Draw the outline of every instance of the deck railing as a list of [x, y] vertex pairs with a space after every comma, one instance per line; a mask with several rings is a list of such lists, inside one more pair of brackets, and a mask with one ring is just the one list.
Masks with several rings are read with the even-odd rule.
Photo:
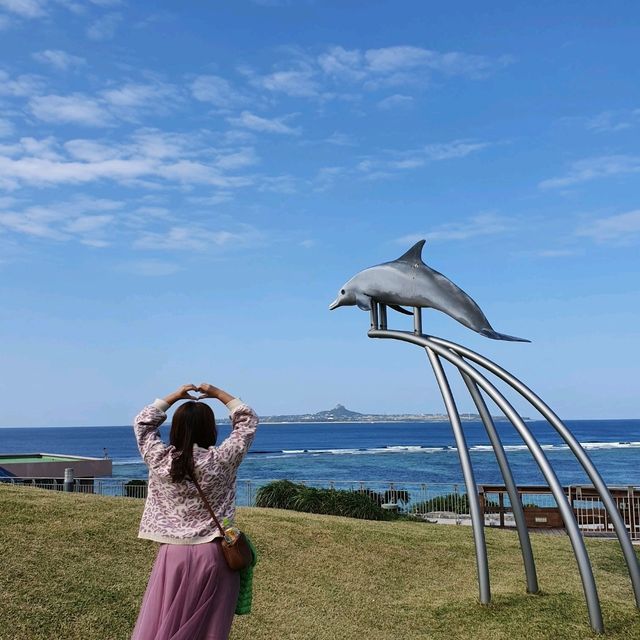
[[[341, 481], [328, 479], [300, 481], [308, 486], [338, 489], [366, 493], [386, 509], [423, 521], [439, 523], [471, 524], [469, 505], [463, 483], [420, 483], [377, 481]], [[66, 484], [63, 478], [9, 478], [0, 478], [0, 482], [29, 487], [139, 499], [147, 497], [147, 484], [144, 480], [128, 478], [76, 478]], [[603, 504], [592, 486], [569, 486], [564, 488], [566, 498], [572, 506], [583, 535], [614, 536], [613, 528]], [[560, 529], [564, 527], [557, 503], [547, 486], [520, 486], [518, 490], [523, 506], [528, 527], [532, 529]], [[480, 500], [486, 526], [509, 528], [515, 526], [508, 495], [504, 486], [494, 485], [479, 485]], [[610, 491], [633, 540], [640, 541], [640, 486], [611, 487]], [[255, 506], [257, 491], [273, 479], [237, 479], [237, 506]]]

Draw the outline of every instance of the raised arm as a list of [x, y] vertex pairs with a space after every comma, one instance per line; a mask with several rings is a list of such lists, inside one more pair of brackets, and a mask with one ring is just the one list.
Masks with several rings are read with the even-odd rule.
[[151, 404], [143, 408], [134, 420], [134, 432], [139, 450], [144, 461], [150, 468], [161, 464], [168, 454], [168, 447], [161, 440], [158, 430], [166, 419], [166, 411], [177, 401], [183, 399], [197, 399], [189, 395], [189, 391], [198, 391], [194, 384], [183, 385], [183, 386], [163, 399], [157, 399]]
[[232, 432], [217, 449], [218, 459], [224, 464], [230, 466], [238, 466], [246, 454], [254, 438], [258, 423], [258, 417], [252, 408], [245, 404], [240, 400], [225, 391], [207, 383], [201, 383], [198, 388], [201, 394], [200, 399], [207, 398], [218, 399], [226, 405], [229, 411], [232, 425]]

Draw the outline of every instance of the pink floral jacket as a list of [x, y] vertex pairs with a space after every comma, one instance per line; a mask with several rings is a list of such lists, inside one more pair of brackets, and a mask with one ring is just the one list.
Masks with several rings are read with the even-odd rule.
[[[188, 481], [173, 482], [170, 475], [170, 469], [175, 447], [162, 443], [158, 430], [167, 417], [163, 409], [168, 406], [161, 400], [156, 400], [153, 404], [146, 406], [134, 420], [134, 431], [140, 453], [149, 470], [148, 494], [139, 530], [139, 537], [169, 544], [197, 544], [209, 542], [222, 535], [215, 525], [193, 483]], [[196, 477], [221, 523], [224, 518], [232, 519], [235, 514], [236, 480], [237, 469], [247, 452], [254, 438], [259, 418], [250, 407], [234, 398], [227, 406], [231, 414], [232, 432], [220, 445], [204, 449], [194, 445], [194, 461]]]

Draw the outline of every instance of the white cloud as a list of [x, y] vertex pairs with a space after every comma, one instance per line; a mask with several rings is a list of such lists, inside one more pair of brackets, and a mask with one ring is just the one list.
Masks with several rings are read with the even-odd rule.
[[22, 75], [12, 79], [7, 72], [0, 70], [0, 96], [19, 97], [28, 97], [38, 92], [43, 85], [43, 80], [41, 77], [32, 75]]
[[64, 147], [73, 158], [84, 162], [97, 163], [122, 157], [123, 152], [121, 148], [108, 145], [98, 141], [82, 139], [75, 139], [64, 143]]
[[46, 13], [44, 6], [47, 2], [44, 0], [0, 0], [0, 8], [24, 18], [30, 18], [28, 19], [43, 17]]
[[383, 180], [392, 178], [400, 173], [425, 167], [430, 163], [462, 158], [491, 146], [493, 143], [468, 140], [455, 140], [450, 142], [425, 145], [419, 148], [401, 151], [397, 150], [386, 151], [376, 156], [364, 156], [352, 167], [342, 165], [324, 167], [319, 170], [312, 182], [316, 191], [324, 191], [331, 187], [340, 180], [357, 178], [370, 181], [375, 180]]
[[376, 179], [388, 177], [398, 171], [415, 169], [423, 166], [430, 162], [435, 162], [453, 159], [462, 158], [488, 147], [490, 143], [467, 140], [455, 140], [450, 142], [426, 145], [421, 148], [405, 151], [396, 151], [390, 152], [381, 157], [369, 157], [362, 160], [356, 165], [356, 170], [362, 174], [368, 179]]
[[163, 250], [194, 251], [198, 252], [209, 251], [215, 248], [222, 248], [229, 247], [234, 248], [252, 245], [260, 241], [261, 235], [255, 228], [248, 225], [243, 225], [234, 230], [223, 229], [214, 231], [198, 225], [191, 226], [173, 226], [163, 233], [151, 232], [145, 233], [133, 243], [136, 249]]
[[580, 253], [577, 249], [548, 249], [546, 250], [539, 250], [536, 254], [537, 256], [545, 258], [557, 258], [574, 256]]
[[539, 183], [539, 187], [543, 189], [567, 187], [597, 179], [619, 175], [640, 173], [640, 156], [622, 155], [610, 155], [584, 159], [574, 162], [570, 167], [569, 172], [563, 177], [548, 179]]
[[471, 140], [456, 140], [446, 143], [434, 144], [426, 145], [423, 149], [426, 158], [430, 160], [444, 160], [465, 157], [475, 152], [490, 146], [490, 143], [482, 142], [475, 142]]
[[428, 66], [430, 61], [440, 54], [414, 46], [395, 46], [383, 48], [367, 50], [364, 54], [364, 59], [369, 70], [375, 73], [386, 73], [423, 66]]
[[0, 71], [0, 95], [4, 94], [16, 96], [31, 96], [28, 106], [32, 114], [39, 119], [48, 122], [71, 123], [87, 126], [105, 127], [114, 124], [115, 117], [133, 123], [145, 113], [168, 113], [182, 98], [175, 86], [158, 81], [147, 83], [128, 82], [121, 85], [103, 90], [95, 96], [78, 93], [67, 95], [35, 95], [41, 86], [39, 78], [21, 76], [13, 81]]
[[347, 50], [340, 46], [334, 46], [318, 57], [318, 64], [324, 73], [331, 76], [342, 77], [354, 80], [361, 80], [366, 74], [363, 66], [364, 56], [360, 50]]
[[310, 69], [301, 71], [297, 70], [279, 71], [263, 76], [254, 76], [252, 80], [252, 84], [270, 91], [283, 93], [292, 97], [314, 97], [320, 94], [320, 85], [314, 78], [314, 72]]
[[440, 52], [413, 46], [402, 45], [368, 50], [348, 50], [338, 46], [332, 47], [318, 57], [318, 63], [323, 72], [328, 75], [353, 81], [366, 81], [369, 88], [376, 89], [380, 87], [414, 83], [420, 79], [418, 74], [438, 73], [451, 76], [457, 75], [477, 79], [482, 78], [494, 71], [512, 63], [513, 59], [507, 55], [496, 58], [459, 52]]
[[159, 82], [148, 84], [136, 83], [130, 82], [113, 89], [109, 89], [101, 92], [103, 99], [112, 107], [128, 109], [142, 107], [150, 107], [157, 109], [159, 105], [168, 99], [175, 101], [177, 98], [176, 88], [171, 85]]
[[86, 34], [91, 40], [98, 41], [104, 41], [112, 39], [115, 35], [118, 26], [122, 19], [122, 16], [118, 13], [108, 13], [98, 19], [87, 28]]
[[114, 145], [101, 140], [75, 139], [60, 145], [53, 139], [38, 140], [23, 137], [18, 144], [0, 145], [0, 185], [11, 190], [23, 185], [48, 186], [66, 184], [83, 184], [109, 179], [126, 185], [139, 180], [148, 181], [142, 186], [151, 187], [162, 185], [210, 185], [224, 190], [253, 185], [253, 176], [233, 174], [236, 170], [257, 163], [258, 159], [251, 148], [228, 149], [217, 151], [209, 146], [207, 138], [166, 133], [143, 129], [133, 134], [129, 140]]
[[88, 216], [80, 216], [72, 220], [65, 225], [64, 229], [70, 233], [75, 234], [84, 234], [97, 231], [113, 221], [114, 216], [110, 215], [92, 215]]
[[219, 155], [216, 159], [216, 166], [224, 170], [234, 170], [254, 165], [258, 163], [259, 159], [255, 151], [252, 147], [247, 147], [231, 153], [224, 153]]
[[384, 110], [389, 110], [400, 107], [406, 107], [410, 106], [415, 102], [413, 97], [400, 94], [395, 94], [378, 102], [377, 107]]
[[513, 220], [491, 213], [483, 213], [459, 222], [443, 224], [431, 230], [406, 235], [397, 239], [399, 244], [410, 244], [424, 238], [429, 242], [436, 241], [455, 241], [466, 240], [474, 237], [498, 234], [506, 232], [513, 228]]
[[248, 111], [243, 111], [239, 117], [228, 118], [228, 122], [233, 125], [260, 132], [281, 134], [290, 135], [296, 135], [300, 133], [300, 129], [291, 127], [282, 122], [283, 118], [279, 119], [269, 119], [258, 116]]
[[228, 109], [242, 104], [246, 102], [246, 98], [234, 89], [228, 81], [220, 76], [210, 75], [203, 75], [198, 77], [191, 83], [191, 90], [193, 95], [197, 100], [210, 103], [219, 108]]
[[14, 131], [14, 127], [13, 123], [9, 120], [5, 118], [0, 118], [0, 138], [10, 136]]
[[197, 134], [180, 134], [162, 131], [151, 128], [143, 128], [135, 132], [132, 137], [132, 153], [156, 159], [176, 158], [193, 155], [201, 150], [205, 143], [200, 141]]
[[233, 199], [233, 193], [226, 191], [219, 191], [211, 196], [197, 196], [189, 197], [188, 201], [193, 204], [202, 207], [212, 207], [229, 201]]
[[179, 160], [173, 163], [161, 165], [155, 168], [154, 173], [163, 178], [185, 184], [206, 184], [223, 188], [228, 188], [246, 186], [252, 184], [252, 179], [248, 177], [232, 176], [228, 176], [219, 168], [200, 162], [189, 160]]
[[605, 111], [593, 117], [586, 120], [586, 125], [587, 129], [600, 133], [617, 132], [631, 128], [640, 124], [640, 109], [635, 109], [631, 110], [625, 110]]
[[354, 137], [351, 135], [336, 131], [323, 141], [324, 142], [332, 145], [341, 146], [355, 146], [356, 144]]
[[278, 176], [261, 176], [259, 183], [259, 190], [263, 192], [269, 192], [285, 194], [291, 194], [296, 192], [296, 181], [294, 177], [290, 175], [282, 175]]
[[77, 67], [86, 64], [86, 60], [81, 57], [73, 55], [61, 50], [49, 50], [33, 53], [32, 56], [36, 61], [50, 65], [59, 70], [66, 70], [73, 67]]
[[176, 274], [182, 270], [180, 266], [174, 263], [160, 260], [141, 260], [127, 263], [121, 265], [120, 269], [138, 276], [151, 277], [163, 277]]
[[18, 234], [46, 240], [63, 241], [75, 240], [90, 246], [104, 246], [108, 245], [104, 235], [106, 227], [113, 223], [115, 216], [104, 211], [117, 211], [122, 207], [122, 203], [117, 201], [91, 198], [78, 198], [57, 204], [41, 205], [32, 205], [22, 210], [0, 207], [0, 228]]
[[598, 219], [584, 226], [576, 231], [577, 236], [587, 237], [599, 243], [627, 244], [640, 238], [640, 209], [628, 212]]
[[[360, 90], [375, 91], [389, 87], [423, 87], [435, 76], [457, 76], [478, 80], [514, 62], [510, 56], [484, 56], [455, 51], [441, 52], [408, 45], [402, 45], [371, 49], [350, 49], [340, 46], [332, 46], [315, 55], [295, 47], [286, 48], [291, 54], [290, 59], [277, 64], [271, 72], [259, 73], [246, 65], [238, 68], [252, 86], [272, 94], [282, 94], [296, 98], [305, 98], [323, 101], [341, 99], [352, 101], [361, 99]], [[379, 108], [386, 109], [409, 105], [413, 98], [397, 91], [378, 103]], [[230, 107], [222, 97], [228, 89], [223, 79], [213, 76], [212, 101], [220, 101], [219, 107]]]
[[46, 122], [69, 123], [91, 126], [108, 126], [111, 122], [111, 116], [97, 100], [81, 94], [74, 94], [67, 96], [54, 95], [36, 96], [29, 101], [29, 109], [35, 117]]
[[150, 113], [164, 115], [169, 113], [173, 110], [183, 101], [183, 97], [176, 86], [158, 80], [150, 82], [129, 82], [101, 91], [98, 99], [114, 116], [127, 121], [137, 121]]
[[30, 137], [23, 137], [16, 143], [8, 145], [0, 145], [0, 155], [11, 157], [26, 155], [34, 156], [49, 160], [60, 160], [61, 158], [56, 140], [51, 137], [41, 139], [37, 139]]

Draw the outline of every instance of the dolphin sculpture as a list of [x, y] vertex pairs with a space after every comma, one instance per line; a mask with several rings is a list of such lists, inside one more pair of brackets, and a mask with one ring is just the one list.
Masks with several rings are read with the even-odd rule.
[[427, 266], [422, 259], [422, 249], [426, 240], [420, 240], [398, 259], [368, 268], [358, 273], [344, 285], [335, 301], [329, 306], [330, 310], [343, 306], [357, 305], [361, 310], [370, 310], [373, 301], [385, 304], [399, 312], [412, 315], [401, 306], [434, 308], [447, 314], [465, 326], [488, 338], [499, 340], [529, 342], [529, 340], [499, 333], [494, 330], [484, 314], [475, 301], [456, 285], [443, 275]]

